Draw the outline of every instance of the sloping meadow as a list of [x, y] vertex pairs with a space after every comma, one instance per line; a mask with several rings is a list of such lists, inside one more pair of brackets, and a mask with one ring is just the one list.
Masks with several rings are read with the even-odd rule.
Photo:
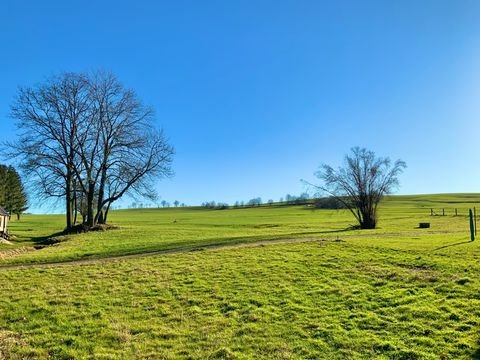
[[[56, 245], [14, 257], [15, 261], [32, 264], [22, 269], [7, 268], [8, 260], [0, 270], [0, 358], [85, 358], [248, 359], [252, 358], [311, 359], [470, 359], [479, 357], [480, 296], [479, 265], [480, 250], [476, 242], [469, 242], [468, 223], [465, 215], [430, 216], [430, 203], [417, 206], [414, 199], [403, 198], [398, 202], [390, 198], [384, 204], [381, 228], [374, 231], [343, 230], [349, 225], [348, 213], [285, 207], [214, 211], [196, 210], [142, 210], [117, 212], [114, 218], [120, 229], [99, 233], [84, 234], [65, 239]], [[50, 260], [86, 259], [80, 250], [72, 251], [73, 243], [86, 250], [90, 243], [99, 259], [87, 264], [39, 265], [34, 262]], [[178, 247], [183, 252], [119, 260], [105, 259], [110, 254], [140, 253], [143, 246], [150, 250]], [[24, 235], [19, 235], [17, 246], [35, 241], [26, 235], [32, 217], [13, 225], [24, 229]], [[229, 246], [222, 248], [202, 248], [202, 244], [216, 241]], [[152, 239], [138, 240], [145, 245], [127, 245], [139, 234]], [[431, 229], [416, 229], [418, 221], [431, 221]], [[41, 230], [29, 230], [39, 239]], [[267, 242], [282, 237], [283, 243]], [[108, 246], [94, 245], [95, 240]], [[171, 235], [162, 237], [153, 233]]]

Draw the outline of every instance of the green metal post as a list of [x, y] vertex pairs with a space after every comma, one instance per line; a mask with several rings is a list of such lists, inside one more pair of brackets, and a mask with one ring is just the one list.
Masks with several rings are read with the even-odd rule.
[[474, 222], [475, 236], [477, 236], [477, 216], [476, 207], [474, 207]]
[[470, 229], [471, 241], [474, 241], [475, 239], [475, 235], [474, 222], [472, 209], [469, 209], [470, 225]]

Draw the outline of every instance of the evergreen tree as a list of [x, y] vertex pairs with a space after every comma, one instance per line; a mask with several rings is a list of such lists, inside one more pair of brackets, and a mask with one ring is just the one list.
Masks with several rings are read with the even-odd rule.
[[7, 178], [7, 166], [3, 165], [0, 164], [0, 206], [4, 207], [6, 203], [6, 196]]
[[11, 214], [16, 214], [18, 219], [20, 219], [20, 215], [28, 208], [27, 203], [27, 197], [25, 189], [18, 173], [14, 167], [10, 166], [0, 165], [0, 205]]

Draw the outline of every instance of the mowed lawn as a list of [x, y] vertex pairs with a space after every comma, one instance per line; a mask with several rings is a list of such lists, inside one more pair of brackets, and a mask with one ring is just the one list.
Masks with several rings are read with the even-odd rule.
[[[347, 211], [316, 210], [300, 207], [281, 207], [231, 210], [163, 209], [116, 211], [110, 220], [120, 228], [109, 231], [71, 236], [52, 246], [39, 250], [30, 250], [31, 245], [48, 243], [46, 237], [62, 228], [62, 218], [57, 216], [27, 216], [21, 221], [12, 223], [11, 231], [17, 236], [13, 246], [2, 245], [0, 253], [12, 253], [0, 260], [0, 358], [15, 359], [27, 358], [172, 359], [469, 359], [480, 358], [480, 248], [477, 241], [469, 242], [467, 210], [480, 202], [480, 195], [457, 195], [404, 196], [388, 198], [382, 205], [379, 229], [364, 231], [347, 229], [354, 221]], [[112, 260], [102, 259], [114, 255], [137, 254], [165, 249], [196, 250], [145, 257]], [[37, 264], [80, 259], [99, 259], [95, 262], [52, 265]], [[431, 229], [417, 229], [418, 222], [431, 222]], [[447, 216], [430, 216], [430, 207], [441, 214], [444, 207]], [[226, 244], [224, 248], [201, 248], [212, 244]], [[13, 264], [32, 264], [25, 268], [7, 268]], [[15, 257], [12, 248], [26, 250]], [[267, 241], [285, 239], [282, 243]], [[453, 216], [456, 207], [460, 216]]]

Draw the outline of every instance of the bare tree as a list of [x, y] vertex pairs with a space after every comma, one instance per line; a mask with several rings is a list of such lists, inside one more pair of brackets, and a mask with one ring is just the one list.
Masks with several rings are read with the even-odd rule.
[[389, 158], [376, 157], [375, 153], [364, 148], [355, 147], [351, 149], [351, 154], [346, 156], [344, 166], [337, 169], [325, 164], [321, 165], [320, 170], [315, 174], [319, 179], [323, 181], [323, 185], [313, 185], [317, 188], [329, 194], [343, 204], [350, 210], [358, 222], [361, 229], [374, 229], [377, 224], [377, 207], [383, 196], [390, 193], [399, 185], [398, 177], [406, 167], [406, 163], [398, 159], [393, 165]]
[[[34, 88], [21, 89], [12, 108], [12, 116], [18, 120], [17, 126], [22, 132], [18, 142], [9, 145], [20, 160], [23, 168], [38, 185], [39, 192], [45, 197], [56, 197], [65, 198], [67, 217], [67, 231], [73, 227], [76, 217], [71, 214], [81, 208], [85, 224], [89, 227], [106, 222], [112, 203], [127, 194], [138, 195], [154, 200], [156, 195], [153, 185], [155, 178], [172, 175], [171, 166], [173, 148], [168, 144], [161, 131], [156, 129], [152, 109], [143, 105], [133, 90], [126, 89], [112, 73], [99, 72], [91, 74], [63, 74]], [[82, 199], [81, 207], [75, 204], [77, 197]]]
[[78, 153], [82, 166], [78, 170], [78, 180], [87, 197], [87, 206], [88, 210], [87, 223], [90, 227], [97, 223], [105, 223], [112, 203], [126, 194], [134, 194], [155, 201], [156, 194], [152, 185], [153, 179], [171, 175], [171, 160], [174, 149], [168, 144], [161, 131], [155, 129], [153, 108], [144, 106], [133, 91], [124, 87], [112, 73], [99, 72], [90, 77], [90, 98], [92, 102], [92, 114], [84, 131], [78, 134]]
[[17, 96], [11, 107], [12, 117], [17, 120], [17, 127], [19, 131], [19, 136], [16, 142], [7, 143], [11, 150], [10, 156], [19, 160], [22, 169], [40, 198], [64, 198], [66, 207], [66, 228], [70, 229], [73, 225], [73, 213], [75, 206], [74, 188], [75, 148], [75, 134], [79, 124], [89, 111], [88, 90], [88, 81], [83, 74], [65, 73], [59, 76], [53, 77], [44, 83], [34, 87], [24, 87], [19, 89]]

